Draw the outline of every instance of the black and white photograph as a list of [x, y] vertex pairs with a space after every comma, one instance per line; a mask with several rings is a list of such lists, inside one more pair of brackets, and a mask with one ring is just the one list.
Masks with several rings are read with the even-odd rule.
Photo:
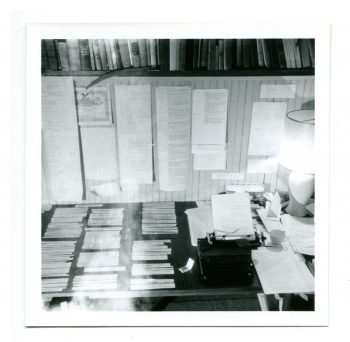
[[314, 213], [318, 210], [315, 189], [314, 131], [318, 121], [315, 117], [315, 86], [317, 38], [265, 38], [247, 39], [225, 38], [193, 38], [168, 39], [122, 38], [74, 39], [58, 36], [53, 39], [41, 39], [41, 249], [41, 294], [43, 308], [48, 311], [314, 311], [317, 298], [314, 279], [316, 262]]

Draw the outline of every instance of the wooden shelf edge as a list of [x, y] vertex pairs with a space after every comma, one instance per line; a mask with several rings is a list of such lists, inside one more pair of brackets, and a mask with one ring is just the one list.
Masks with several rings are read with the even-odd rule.
[[44, 71], [41, 76], [71, 76], [75, 77], [80, 76], [90, 76], [88, 77], [106, 75], [120, 77], [129, 77], [133, 76], [138, 77], [167, 77], [171, 76], [178, 77], [210, 77], [208, 76], [220, 77], [241, 76], [248, 77], [265, 76], [269, 77], [274, 76], [315, 76], [315, 69], [282, 69], [276, 70], [262, 69], [246, 70], [242, 69], [232, 70], [225, 70], [213, 71], [201, 70], [179, 71], [167, 71], [137, 68], [131, 68], [129, 69], [125, 69], [109, 71]]

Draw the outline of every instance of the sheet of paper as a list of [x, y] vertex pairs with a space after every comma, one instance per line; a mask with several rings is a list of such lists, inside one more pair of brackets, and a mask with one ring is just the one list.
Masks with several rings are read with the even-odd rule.
[[193, 169], [196, 170], [225, 170], [226, 168], [226, 156], [227, 152], [224, 150], [220, 151], [212, 151], [196, 153], [193, 156]]
[[295, 217], [288, 214], [281, 216], [281, 220], [283, 227], [289, 234], [289, 239], [294, 250], [297, 252], [308, 255], [315, 255], [314, 246], [314, 237], [315, 233], [314, 224], [314, 219], [305, 217]]
[[89, 191], [97, 196], [102, 197], [108, 197], [115, 196], [118, 191], [119, 193], [120, 189], [119, 184], [115, 181], [111, 182], [106, 182], [92, 186], [89, 189]]
[[241, 234], [253, 234], [254, 232], [253, 224], [251, 214], [249, 193], [234, 193], [233, 194], [219, 195], [212, 195], [212, 202], [213, 224], [215, 229], [227, 232], [233, 232], [238, 235]]
[[[73, 134], [78, 137], [78, 133], [77, 116], [75, 100], [73, 78], [71, 77], [42, 77], [42, 130], [66, 131], [69, 130], [73, 136]], [[78, 145], [78, 138], [76, 143]]]
[[47, 165], [48, 185], [52, 198], [56, 201], [78, 201], [82, 200], [83, 189], [78, 141], [77, 135], [71, 131], [64, 132], [54, 131], [43, 131], [43, 147], [45, 152]]
[[192, 95], [192, 145], [202, 144], [206, 145], [211, 144], [220, 144], [222, 145], [226, 143], [226, 133], [227, 113], [228, 91], [227, 89], [194, 89]]
[[190, 159], [191, 155], [190, 150], [191, 118], [191, 88], [186, 86], [180, 86], [176, 87], [160, 87], [156, 88], [157, 135], [158, 158], [159, 172], [159, 186], [160, 190], [169, 191], [181, 191], [187, 189], [189, 177]]
[[261, 84], [260, 98], [294, 98], [296, 93], [296, 84]]
[[276, 191], [273, 197], [271, 202], [269, 204], [267, 210], [267, 217], [271, 218], [280, 219], [281, 207], [281, 199], [279, 195], [278, 191]]
[[112, 124], [111, 105], [108, 87], [92, 87], [88, 89], [81, 87], [77, 87], [76, 90], [77, 103], [79, 124], [86, 126], [94, 125], [92, 126]]
[[271, 157], [248, 157], [247, 173], [276, 173], [278, 170], [278, 158], [273, 156], [269, 156]]
[[290, 246], [286, 246], [284, 247], [262, 247], [252, 251], [252, 259], [253, 261], [265, 294], [298, 293], [312, 293], [314, 290], [314, 278], [301, 258], [292, 251]]
[[152, 184], [153, 178], [152, 153], [152, 134], [151, 111], [151, 85], [115, 85], [116, 110], [118, 139], [120, 177], [120, 184]]
[[113, 125], [108, 127], [81, 127], [82, 150], [83, 152], [85, 177], [89, 180], [114, 181], [118, 180], [118, 169], [116, 137], [116, 133]]
[[248, 155], [277, 155], [279, 151], [281, 140], [283, 135], [287, 106], [287, 102], [254, 102], [252, 112], [251, 126], [249, 142]]
[[43, 155], [42, 162], [45, 163], [46, 179], [48, 188], [50, 195], [56, 201], [81, 201], [83, 192], [78, 133], [77, 116], [75, 103], [73, 79], [70, 77], [43, 77], [42, 82], [42, 133]]
[[[212, 214], [212, 210], [210, 205], [206, 205], [201, 207], [191, 209], [187, 209], [185, 212], [188, 218], [191, 242], [192, 246], [197, 246], [197, 238], [204, 238], [206, 235], [206, 233], [212, 233], [214, 230], [213, 219]], [[198, 206], [198, 201], [197, 204]]]

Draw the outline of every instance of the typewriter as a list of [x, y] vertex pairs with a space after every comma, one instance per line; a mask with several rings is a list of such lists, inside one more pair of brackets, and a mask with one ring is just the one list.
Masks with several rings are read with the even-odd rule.
[[254, 266], [252, 260], [251, 253], [252, 249], [259, 247], [264, 239], [264, 236], [256, 233], [250, 235], [234, 236], [236, 235], [217, 236], [214, 232], [209, 234], [204, 238], [198, 239], [197, 248], [201, 275], [207, 283], [216, 284], [221, 286], [225, 285], [234, 286], [246, 286], [252, 283], [254, 276]]

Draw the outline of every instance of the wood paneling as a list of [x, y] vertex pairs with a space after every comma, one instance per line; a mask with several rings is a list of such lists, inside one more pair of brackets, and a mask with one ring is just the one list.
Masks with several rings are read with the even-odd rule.
[[[158, 86], [189, 85], [194, 89], [205, 88], [226, 88], [229, 92], [227, 136], [227, 172], [240, 172], [245, 173], [248, 158], [247, 154], [248, 148], [252, 106], [255, 101], [286, 101], [288, 105], [288, 111], [299, 109], [311, 109], [314, 105], [314, 76], [290, 76], [288, 77], [123, 77], [110, 79], [106, 82], [112, 91], [114, 84], [152, 84], [152, 120], [154, 151], [154, 164], [155, 182], [151, 185], [141, 185], [137, 192], [122, 192], [116, 186], [116, 194], [111, 198], [101, 198], [91, 193], [88, 189], [93, 185], [99, 184], [92, 180], [86, 179], [87, 192], [86, 202], [128, 202], [151, 201], [182, 201], [205, 200], [210, 199], [211, 194], [215, 194], [224, 191], [225, 181], [211, 180], [212, 171], [192, 171], [192, 160], [188, 189], [180, 192], [170, 192], [160, 191], [158, 185], [158, 173], [156, 132], [155, 89]], [[277, 189], [283, 191], [287, 190], [288, 171], [280, 166], [277, 174], [245, 174], [244, 181], [255, 182], [265, 182], [267, 190], [273, 191]], [[291, 83], [297, 83], [297, 91], [294, 99], [260, 99], [260, 87], [262, 83], [282, 84]], [[94, 78], [88, 77], [75, 77], [76, 84], [84, 87]], [[56, 203], [53, 198], [51, 203]]]

